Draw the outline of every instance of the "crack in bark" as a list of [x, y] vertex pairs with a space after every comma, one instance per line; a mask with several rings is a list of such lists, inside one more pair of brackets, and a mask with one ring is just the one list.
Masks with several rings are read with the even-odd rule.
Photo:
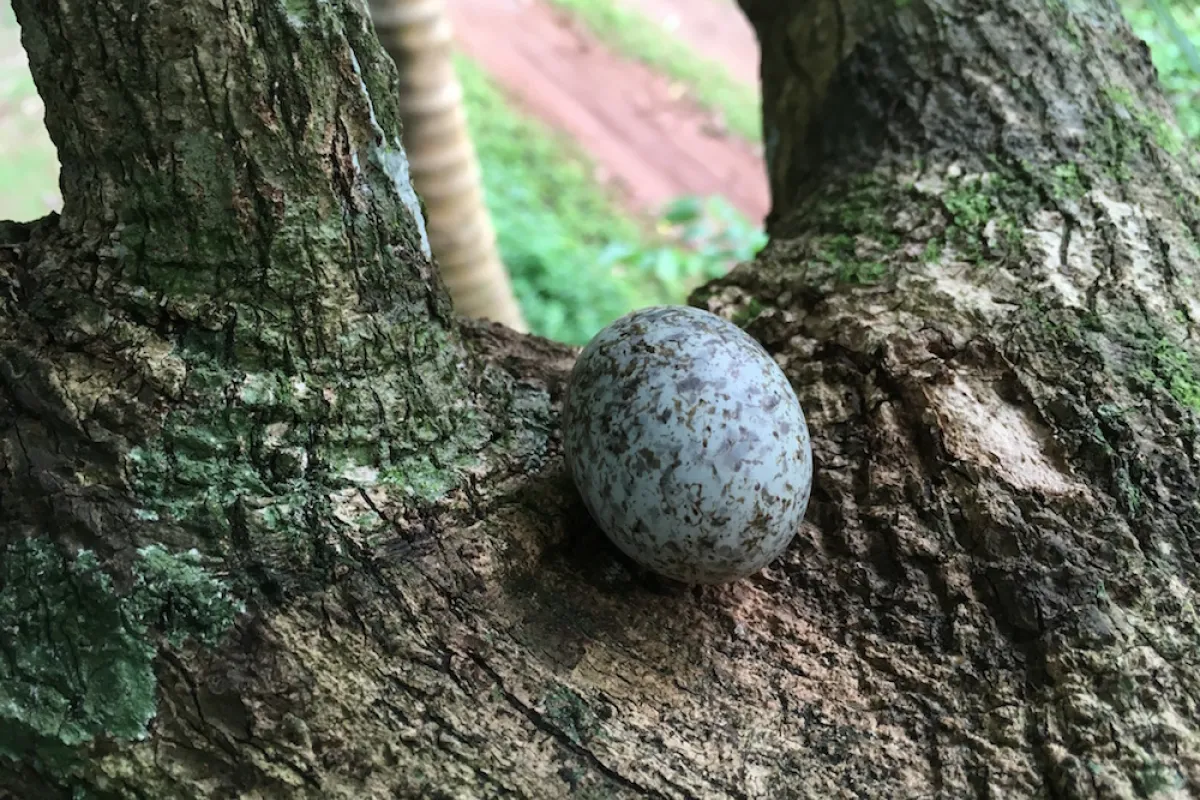
[[[517, 697], [505, 687], [504, 681], [498, 672], [482, 658], [473, 653], [466, 653], [467, 657], [489, 676], [498, 688], [506, 701], [535, 727], [553, 738], [561, 748], [569, 750], [619, 787], [635, 793], [640, 797], [655, 798], [659, 800], [667, 800], [668, 796], [651, 787], [640, 784], [602, 762], [596, 754], [586, 747], [578, 743], [548, 720], [540, 713]], [[680, 796], [688, 796], [682, 787], [672, 784], [673, 788], [680, 792]]]

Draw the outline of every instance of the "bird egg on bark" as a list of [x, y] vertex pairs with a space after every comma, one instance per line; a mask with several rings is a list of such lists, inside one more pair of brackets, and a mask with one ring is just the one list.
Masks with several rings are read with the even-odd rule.
[[639, 564], [664, 576], [688, 583], [721, 583], [752, 575], [782, 554], [802, 523], [812, 483], [812, 459], [807, 425], [797, 397], [779, 366], [754, 339], [725, 319], [691, 307], [653, 307], [634, 312], [605, 327], [585, 347], [573, 368], [564, 405], [562, 425], [567, 468], [592, 517], [617, 547]]

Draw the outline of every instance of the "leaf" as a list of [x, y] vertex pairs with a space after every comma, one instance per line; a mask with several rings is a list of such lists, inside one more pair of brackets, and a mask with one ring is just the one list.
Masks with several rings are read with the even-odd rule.
[[702, 199], [692, 196], [686, 196], [677, 199], [668, 204], [663, 214], [663, 220], [673, 225], [679, 225], [694, 221], [702, 215], [704, 209]]

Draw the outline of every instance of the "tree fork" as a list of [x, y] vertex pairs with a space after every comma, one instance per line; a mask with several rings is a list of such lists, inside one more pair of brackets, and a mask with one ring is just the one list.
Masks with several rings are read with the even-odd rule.
[[[77, 168], [91, 201], [15, 234], [0, 255], [0, 517], [8, 525], [0, 581], [0, 618], [21, 620], [0, 657], [0, 787], [25, 795], [342, 797], [442, 796], [759, 797], [1187, 797], [1200, 791], [1196, 464], [1200, 376], [1195, 366], [1196, 186], [1160, 97], [1133, 103], [1151, 75], [1145, 56], [1110, 3], [938, 0], [883, 3], [744, 3], [763, 40], [767, 135], [775, 203], [767, 251], [692, 299], [742, 322], [782, 363], [807, 409], [817, 470], [809, 519], [787, 555], [756, 577], [728, 586], [686, 590], [649, 580], [616, 556], [587, 518], [561, 470], [554, 410], [573, 351], [492, 328], [452, 325], [402, 201], [357, 231], [407, 238], [395, 269], [360, 291], [340, 237], [317, 237], [335, 294], [311, 319], [280, 309], [281, 282], [214, 280], [236, 241], [262, 242], [273, 205], [247, 206], [249, 226], [204, 223], [215, 258], [170, 259], [172, 239], [145, 249], [156, 269], [113, 271], [112, 220], [149, 227], [158, 205], [116, 178], [143, 168], [127, 158]], [[227, 32], [189, 6], [158, 12], [164, 34], [187, 19], [189, 41], [257, 36], [326, 64], [306, 70], [276, 58], [280, 95], [317, 110], [356, 102], [358, 79], [340, 41], [350, 41], [382, 128], [395, 127], [377, 45], [356, 38], [362, 8], [322, 5], [294, 19], [274, 6], [236, 6]], [[94, 118], [69, 81], [107, 83], [123, 64], [158, 64], [135, 36], [49, 40], [55, 9], [26, 0], [17, 6], [49, 116]], [[106, 49], [78, 79], [47, 69], [85, 41]], [[235, 98], [272, 85], [250, 67], [221, 74]], [[138, 153], [169, 153], [175, 116]], [[197, 103], [196, 137], [226, 125]], [[323, 151], [315, 145], [291, 176], [319, 173]], [[266, 259], [271, 268], [307, 276], [294, 259]], [[161, 80], [149, 96], [188, 105]], [[224, 204], [197, 194], [190, 217]], [[398, 319], [385, 333], [371, 329], [372, 314]], [[69, 119], [49, 126], [57, 141], [76, 127]], [[107, 207], [139, 211], [103, 222]]]

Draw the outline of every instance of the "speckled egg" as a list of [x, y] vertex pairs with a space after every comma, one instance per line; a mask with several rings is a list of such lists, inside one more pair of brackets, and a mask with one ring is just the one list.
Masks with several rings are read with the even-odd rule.
[[781, 555], [801, 525], [812, 483], [812, 461], [807, 425], [797, 397], [779, 366], [756, 341], [730, 322], [710, 313], [689, 307], [652, 307], [629, 314], [605, 328], [585, 347], [573, 369], [564, 405], [563, 432], [567, 467], [590, 513], [616, 546], [641, 565], [664, 576], [688, 583], [720, 583], [751, 575]]

